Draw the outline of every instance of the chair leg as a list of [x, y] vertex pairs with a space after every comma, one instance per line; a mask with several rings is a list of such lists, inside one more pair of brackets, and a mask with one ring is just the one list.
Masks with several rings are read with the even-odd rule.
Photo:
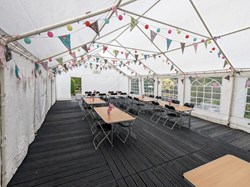
[[153, 120], [153, 118], [156, 114], [156, 112], [151, 116], [150, 121], [157, 123], [156, 122], [158, 121]]
[[112, 146], [110, 139], [108, 137], [110, 133], [111, 132], [105, 133], [105, 135], [97, 145], [95, 143], [96, 138], [101, 134], [101, 132], [97, 132], [99, 133], [94, 137], [93, 142], [93, 144], [96, 151], [98, 148], [105, 139], [109, 139], [108, 140]]

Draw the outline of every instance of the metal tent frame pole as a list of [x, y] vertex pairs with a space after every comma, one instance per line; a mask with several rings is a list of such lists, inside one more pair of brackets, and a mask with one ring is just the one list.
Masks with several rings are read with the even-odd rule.
[[[60, 27], [63, 26], [77, 22], [82, 20], [96, 16], [107, 12], [112, 10], [112, 7], [108, 7], [110, 8], [106, 8], [93, 12], [89, 13], [79, 17], [68, 20], [51, 25], [43, 28], [37, 29], [36, 30], [21, 34], [16, 36], [12, 36], [12, 37], [6, 39], [6, 44], [10, 42], [16, 41], [30, 36], [39, 34], [43, 32], [47, 32], [47, 31], [55, 29]], [[120, 5], [120, 6], [124, 6], [134, 2], [137, 0], [128, 0], [128, 1], [121, 4]]]
[[[171, 61], [171, 62], [181, 73], [185, 75], [185, 74], [172, 60], [165, 55], [157, 45], [153, 42], [152, 43], [159, 51], [160, 52], [166, 57], [164, 58], [166, 58]], [[151, 41], [150, 39], [143, 30], [137, 25], [137, 27], [144, 35], [151, 43]]]

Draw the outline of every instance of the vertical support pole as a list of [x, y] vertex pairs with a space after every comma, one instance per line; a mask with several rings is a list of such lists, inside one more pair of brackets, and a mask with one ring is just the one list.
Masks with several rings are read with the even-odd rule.
[[230, 126], [232, 114], [234, 101], [234, 97], [235, 93], [234, 95], [235, 90], [236, 78], [236, 73], [234, 72], [232, 76], [232, 84], [231, 95], [229, 108], [229, 112], [227, 125]]

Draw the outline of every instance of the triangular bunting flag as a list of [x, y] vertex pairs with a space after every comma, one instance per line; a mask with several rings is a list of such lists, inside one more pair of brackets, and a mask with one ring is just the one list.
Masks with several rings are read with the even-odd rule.
[[153, 54], [154, 59], [156, 59], [156, 54]]
[[181, 79], [182, 85], [184, 83], [184, 79]]
[[126, 60], [128, 58], [129, 54], [130, 53], [125, 53]]
[[41, 65], [45, 68], [43, 69], [48, 70], [48, 62], [46, 61], [44, 62], [41, 63]]
[[207, 50], [207, 39], [206, 41], [205, 39], [204, 44]]
[[117, 15], [115, 16], [118, 16], [117, 10], [117, 6], [115, 5], [113, 5], [112, 8], [113, 12]]
[[172, 40], [167, 38], [166, 38], [167, 44], [167, 49], [168, 51], [170, 46], [172, 42]]
[[109, 48], [107, 46], [103, 46], [103, 53], [105, 53], [105, 51]]
[[151, 30], [150, 29], [151, 42], [153, 43], [154, 40], [157, 34], [157, 33]]
[[148, 55], [144, 55], [144, 59], [146, 60]]
[[138, 56], [140, 55], [136, 54], [134, 55], [135, 57], [135, 63], [138, 59]]
[[141, 65], [141, 61], [139, 61], [139, 65]]
[[99, 36], [99, 32], [98, 21], [93, 22], [90, 26], [90, 28], [91, 28], [95, 31], [98, 36]]
[[99, 62], [100, 58], [98, 57], [96, 57], [96, 62]]
[[58, 74], [61, 75], [61, 71], [59, 69]]
[[86, 44], [82, 46], [82, 50], [83, 48], [86, 52], [87, 54], [88, 52], [88, 48]]
[[192, 76], [189, 76], [188, 78], [190, 81], [191, 83], [192, 79]]
[[115, 55], [116, 58], [119, 52], [118, 50], [113, 50], [113, 52]]
[[196, 54], [197, 51], [198, 43], [194, 43], [194, 48]]
[[19, 75], [19, 71], [20, 71], [17, 65], [15, 65], [15, 73], [16, 77], [20, 80], [21, 79]]
[[179, 43], [181, 44], [182, 54], [184, 53], [185, 43]]
[[222, 53], [220, 50], [218, 53], [218, 57], [220, 58], [220, 56]]
[[106, 65], [108, 60], [106, 58], [105, 60], [104, 58], [104, 62]]
[[75, 64], [77, 59], [76, 57], [76, 53], [74, 52], [70, 53], [70, 55], [71, 55], [73, 59], [72, 60]]
[[229, 81], [230, 79], [230, 75], [229, 75], [224, 78]]
[[170, 71], [172, 71], [174, 67], [174, 65], [171, 65]]
[[71, 45], [70, 38], [70, 34], [67, 35], [59, 36], [58, 37], [68, 50], [71, 51]]
[[137, 20], [132, 17], [131, 16], [130, 28], [130, 32], [133, 30], [138, 23], [138, 20]]
[[223, 68], [225, 68], [225, 67], [228, 63], [226, 59], [224, 62]]
[[87, 55], [88, 61], [91, 57], [91, 55]]
[[63, 66], [65, 69], [67, 73], [68, 69], [68, 68], [66, 64], [64, 64]]
[[245, 87], [246, 88], [250, 87], [250, 80], [246, 80]]
[[61, 65], [63, 65], [63, 57], [59, 57], [61, 58], [57, 58], [56, 61]]

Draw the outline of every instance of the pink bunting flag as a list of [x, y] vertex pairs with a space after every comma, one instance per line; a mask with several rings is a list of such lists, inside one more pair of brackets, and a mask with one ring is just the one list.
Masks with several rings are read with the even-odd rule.
[[72, 60], [75, 64], [77, 59], [76, 57], [76, 53], [74, 52], [70, 53], [70, 55], [71, 55], [73, 59]]
[[125, 53], [126, 60], [128, 58], [129, 54], [130, 53]]
[[197, 51], [198, 43], [194, 43], [193, 47], [194, 45], [195, 54]]
[[116, 15], [118, 17], [117, 7], [118, 6], [114, 5], [112, 6], [112, 10]]
[[105, 53], [105, 51], [109, 48], [107, 46], [103, 46], [103, 53]]
[[91, 29], [95, 31], [98, 36], [99, 36], [99, 32], [98, 21], [94, 21], [96, 22], [93, 22], [90, 26]]
[[41, 65], [45, 68], [43, 69], [48, 70], [48, 62], [46, 61], [44, 62], [41, 63]]
[[246, 88], [250, 87], [250, 80], [246, 80], [245, 87]]
[[153, 43], [154, 40], [157, 34], [157, 33], [151, 30], [150, 29], [151, 42]]

